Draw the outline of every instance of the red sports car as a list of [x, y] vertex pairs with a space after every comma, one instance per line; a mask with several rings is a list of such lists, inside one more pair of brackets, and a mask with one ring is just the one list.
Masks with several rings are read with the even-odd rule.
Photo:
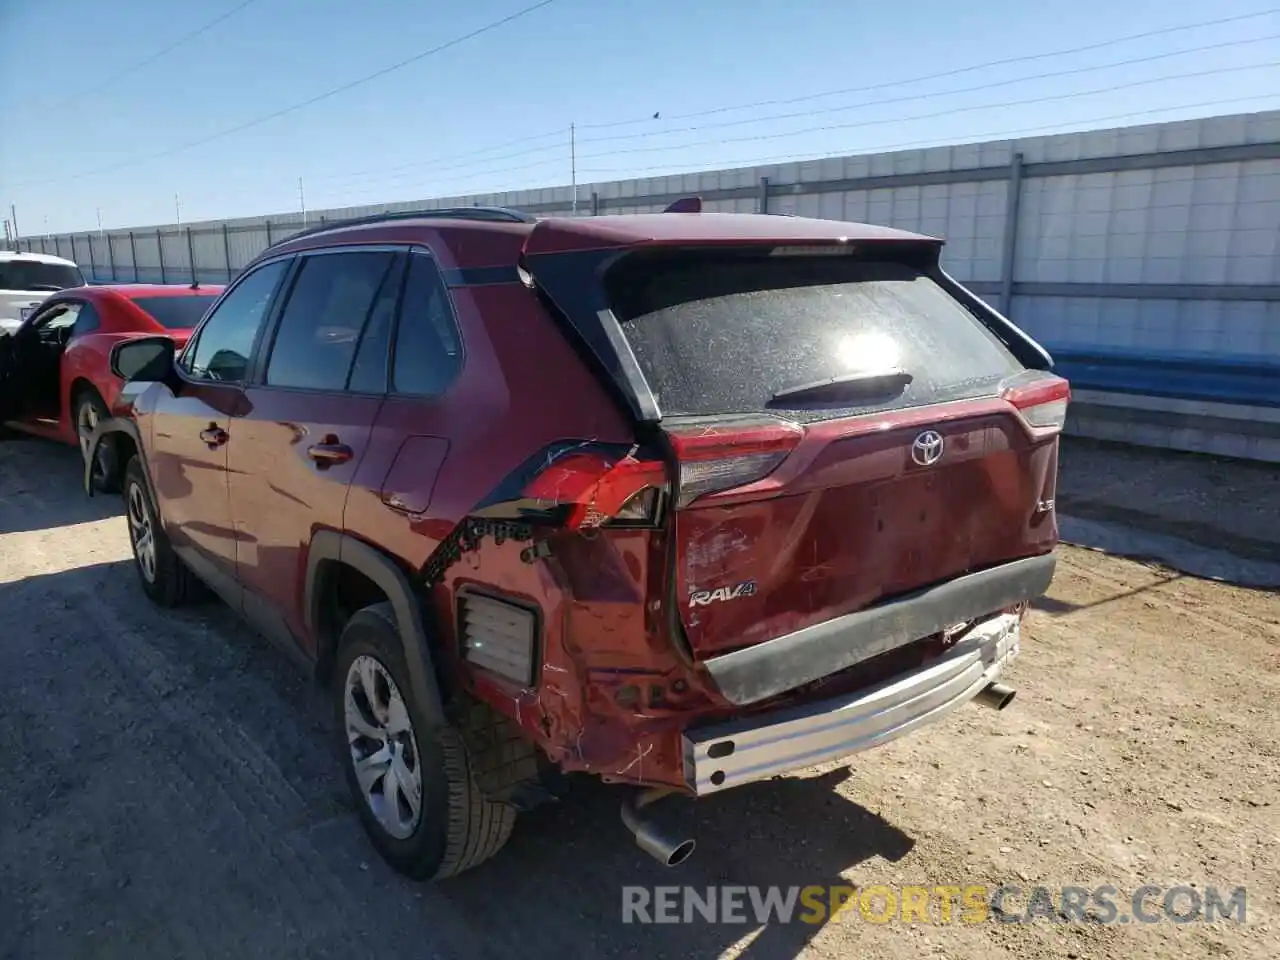
[[[109, 352], [115, 343], [135, 336], [166, 334], [182, 347], [208, 308], [222, 291], [222, 285], [125, 285], [72, 287], [53, 294], [11, 335], [0, 335], [0, 424], [38, 436], [84, 447], [98, 421], [107, 417], [122, 383], [109, 369]], [[100, 476], [113, 479], [114, 471], [103, 469]], [[111, 452], [102, 453], [104, 469]]]

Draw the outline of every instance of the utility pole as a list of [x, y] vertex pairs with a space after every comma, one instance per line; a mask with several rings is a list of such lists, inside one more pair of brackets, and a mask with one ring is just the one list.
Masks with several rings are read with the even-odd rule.
[[300, 205], [302, 217], [302, 225], [305, 230], [307, 224], [307, 212], [305, 200], [303, 177], [299, 175], [298, 182], [298, 189]]
[[103, 230], [101, 214], [101, 209], [97, 208], [96, 212], [97, 216], [97, 220], [98, 230], [100, 238], [103, 236]]
[[181, 219], [180, 198], [178, 193], [175, 193], [175, 206], [176, 226], [181, 228]]
[[11, 212], [11, 216], [10, 220], [13, 232], [13, 237], [15, 245], [20, 238], [20, 234], [16, 214], [16, 207], [12, 202], [10, 208]]
[[576, 174], [576, 133], [575, 124], [571, 123], [570, 128], [571, 178], [571, 187], [572, 191], [571, 206], [571, 215], [576, 217], [578, 196]]

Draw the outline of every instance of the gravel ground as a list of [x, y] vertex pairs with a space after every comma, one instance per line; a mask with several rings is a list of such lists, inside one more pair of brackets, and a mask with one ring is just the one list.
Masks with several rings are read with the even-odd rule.
[[[118, 501], [82, 497], [75, 452], [32, 441], [0, 440], [0, 958], [350, 957], [354, 954], [452, 958], [597, 956], [803, 958], [1280, 957], [1280, 688], [1280, 598], [1067, 546], [1054, 585], [1032, 614], [1022, 654], [1008, 677], [1020, 696], [1003, 714], [971, 708], [843, 767], [823, 768], [671, 808], [670, 815], [698, 835], [699, 851], [683, 868], [666, 872], [639, 854], [619, 823], [615, 792], [582, 779], [563, 802], [526, 815], [504, 853], [484, 868], [443, 886], [413, 885], [388, 871], [365, 842], [339, 774], [324, 697], [292, 665], [213, 603], [174, 615], [151, 609], [136, 583]], [[1248, 924], [1096, 923], [872, 924], [858, 917], [824, 925], [621, 925], [622, 884], [719, 884], [1115, 885], [1124, 894], [1144, 884], [1248, 887]], [[1163, 504], [1173, 476], [1201, 491], [1234, 482], [1237, 515], [1208, 517], [1224, 535], [1276, 541], [1275, 503], [1248, 501], [1242, 487], [1265, 499], [1265, 485], [1229, 473], [1205, 484], [1194, 469], [1071, 446], [1064, 457], [1063, 499], [1107, 501], [1085, 474], [1119, 485], [1118, 507], [1148, 506], [1142, 515], [1202, 522], [1205, 502], [1188, 493], [1185, 508]]]
[[1280, 563], [1280, 464], [1242, 461], [1197, 454], [1128, 446], [1076, 437], [1063, 438], [1060, 459], [1059, 510], [1079, 519], [1118, 522], [1147, 532], [1172, 536], [1215, 549], [1228, 550], [1242, 558]]

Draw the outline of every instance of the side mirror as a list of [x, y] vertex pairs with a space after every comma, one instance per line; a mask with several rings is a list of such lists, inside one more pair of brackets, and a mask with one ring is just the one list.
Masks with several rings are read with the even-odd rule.
[[115, 345], [110, 352], [109, 364], [113, 374], [125, 381], [158, 382], [171, 383], [176, 376], [175, 351], [174, 341], [167, 336], [157, 335], [126, 340]]

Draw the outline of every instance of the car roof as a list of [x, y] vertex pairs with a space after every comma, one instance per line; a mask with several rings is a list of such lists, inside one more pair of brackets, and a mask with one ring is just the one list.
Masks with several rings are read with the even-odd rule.
[[46, 302], [56, 302], [82, 300], [100, 305], [122, 301], [131, 301], [136, 298], [163, 297], [203, 296], [216, 297], [223, 291], [225, 285], [202, 284], [195, 289], [191, 285], [128, 283], [124, 284], [93, 284], [64, 288], [49, 295]]
[[24, 251], [2, 250], [0, 254], [0, 262], [8, 262], [16, 260], [21, 260], [66, 266], [77, 267], [76, 262], [53, 255]]
[[[87, 289], [106, 294], [116, 294], [129, 298], [141, 297], [216, 296], [222, 292], [224, 285], [218, 284], [202, 284], [195, 286], [188, 284], [166, 284], [124, 283], [126, 284], [94, 285]], [[83, 288], [76, 288], [83, 293]]]

